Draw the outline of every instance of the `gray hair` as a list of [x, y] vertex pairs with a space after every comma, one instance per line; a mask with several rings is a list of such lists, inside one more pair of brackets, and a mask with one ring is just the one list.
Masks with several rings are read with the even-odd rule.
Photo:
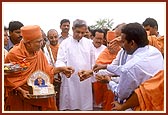
[[76, 19], [73, 23], [73, 27], [76, 28], [76, 27], [80, 27], [84, 26], [87, 27], [86, 21], [78, 19]]

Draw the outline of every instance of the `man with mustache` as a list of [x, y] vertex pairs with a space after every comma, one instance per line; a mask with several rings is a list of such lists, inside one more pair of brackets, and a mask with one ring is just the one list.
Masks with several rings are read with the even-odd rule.
[[61, 82], [60, 93], [60, 110], [93, 110], [92, 83], [92, 79], [90, 78], [84, 81], [81, 81], [80, 77], [78, 76], [78, 72], [81, 70], [90, 70], [95, 62], [94, 57], [94, 47], [92, 42], [93, 41], [84, 37], [84, 36], [88, 26], [84, 20], [77, 19], [73, 22], [73, 26], [72, 28], [73, 32], [73, 36], [67, 38], [61, 43], [59, 47], [57, 56], [57, 60], [55, 64], [56, 67], [69, 66], [70, 66], [74, 67], [75, 71], [71, 76], [72, 77], [67, 78], [67, 76], [61, 74], [62, 84]]
[[29, 88], [29, 83], [28, 85], [27, 81], [32, 74], [39, 71], [40, 70], [43, 74], [47, 74], [50, 78], [50, 82], [53, 83], [54, 75], [61, 72], [67, 76], [70, 76], [74, 71], [75, 70], [71, 67], [54, 67], [48, 64], [47, 60], [44, 54], [41, 49], [41, 48], [43, 41], [42, 34], [40, 26], [36, 25], [31, 25], [27, 26], [23, 26], [21, 29], [21, 33], [23, 37], [23, 38], [18, 45], [12, 48], [8, 54], [5, 59], [5, 63], [16, 62], [20, 62], [29, 63], [26, 70], [22, 71], [14, 72], [5, 74], [4, 79], [5, 96], [6, 98], [5, 105], [5, 110], [8, 111], [53, 111], [57, 110], [55, 99], [55, 97], [44, 98], [40, 99], [40, 98], [35, 99], [30, 96], [31, 92]]
[[13, 49], [13, 46], [19, 44], [22, 38], [20, 29], [23, 25], [24, 26], [21, 22], [17, 21], [11, 21], [9, 24], [9, 28], [8, 26], [9, 30], [9, 38], [7, 46], [5, 46], [5, 48], [8, 52], [12, 47]]
[[126, 100], [130, 97], [132, 93], [139, 85], [153, 76], [160, 71], [164, 69], [163, 67], [164, 63], [163, 58], [159, 50], [154, 47], [149, 45], [149, 41], [147, 37], [147, 34], [144, 28], [138, 23], [129, 23], [122, 28], [121, 35], [121, 41], [122, 47], [125, 53], [129, 55], [129, 60], [124, 62], [124, 57], [121, 61], [121, 65], [115, 65], [111, 64], [105, 65], [98, 65], [98, 64], [93, 67], [94, 71], [97, 71], [101, 69], [107, 69], [108, 71], [120, 76], [120, 79], [118, 83], [115, 83], [113, 80], [112, 82], [110, 77], [106, 78], [108, 79], [110, 88], [114, 93], [120, 101], [120, 103]]
[[67, 19], [62, 19], [60, 23], [60, 28], [62, 31], [60, 35], [59, 36], [58, 43], [60, 44], [62, 41], [72, 35], [69, 34], [70, 25], [70, 21]]

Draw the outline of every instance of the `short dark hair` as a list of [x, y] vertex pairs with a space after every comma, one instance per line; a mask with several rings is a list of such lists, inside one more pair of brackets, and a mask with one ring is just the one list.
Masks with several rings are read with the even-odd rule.
[[105, 38], [105, 31], [104, 30], [99, 28], [100, 29], [95, 29], [93, 33], [94, 38], [96, 33], [96, 32], [103, 33]]
[[104, 39], [105, 38], [106, 39], [107, 32], [111, 29], [105, 28], [107, 29], [103, 29], [105, 33]]
[[143, 47], [149, 44], [149, 40], [148, 40], [146, 31], [145, 30], [142, 25], [136, 22], [137, 23], [131, 23], [127, 24], [122, 28], [121, 33], [122, 33], [126, 34], [126, 38], [125, 38], [128, 42], [128, 43], [133, 40], [135, 41], [135, 42], [138, 46], [139, 47]]
[[24, 26], [21, 22], [17, 21], [11, 21], [9, 24], [9, 29], [8, 27], [9, 31], [13, 32], [14, 30], [18, 30], [19, 29], [23, 26]]
[[69, 19], [62, 19], [60, 23], [61, 26], [64, 22], [65, 24], [67, 21], [70, 25], [70, 23]]
[[153, 18], [146, 18], [146, 19], [142, 24], [144, 27], [149, 25], [149, 26], [153, 28], [156, 27], [157, 27], [158, 30], [158, 25], [157, 21]]

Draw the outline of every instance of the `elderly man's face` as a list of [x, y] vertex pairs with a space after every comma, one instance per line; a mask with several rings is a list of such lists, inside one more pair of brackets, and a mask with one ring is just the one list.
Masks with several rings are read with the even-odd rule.
[[54, 46], [57, 45], [58, 41], [58, 33], [55, 31], [50, 31], [48, 35], [48, 39], [50, 42], [50, 44]]
[[83, 26], [81, 27], [72, 28], [73, 32], [73, 35], [74, 39], [78, 40], [82, 39], [82, 36], [83, 38], [87, 29], [87, 27]]
[[38, 85], [42, 85], [43, 81], [42, 83], [43, 79], [41, 78], [36, 79], [38, 80]]
[[30, 41], [30, 45], [33, 51], [39, 51], [41, 48], [43, 44], [43, 38], [38, 38], [40, 39], [36, 39], [32, 41]]

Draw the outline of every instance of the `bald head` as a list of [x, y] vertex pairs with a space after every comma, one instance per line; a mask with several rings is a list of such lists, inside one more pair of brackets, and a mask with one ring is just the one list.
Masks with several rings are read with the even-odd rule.
[[51, 45], [55, 46], [56, 44], [57, 46], [58, 40], [58, 32], [54, 29], [50, 29], [47, 33], [47, 37]]
[[119, 37], [121, 35], [121, 31], [122, 29], [126, 24], [127, 23], [122, 23], [118, 25], [117, 25], [114, 30], [115, 30], [115, 37]]

